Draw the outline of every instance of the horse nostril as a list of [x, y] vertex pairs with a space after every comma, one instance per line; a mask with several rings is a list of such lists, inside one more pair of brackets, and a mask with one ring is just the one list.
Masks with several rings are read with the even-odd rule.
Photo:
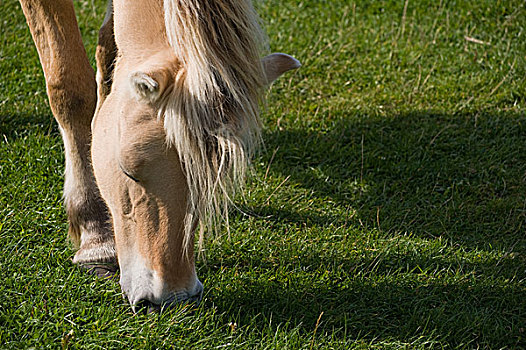
[[137, 314], [144, 314], [157, 313], [160, 311], [160, 307], [157, 305], [146, 299], [140, 299], [133, 307], [133, 311]]

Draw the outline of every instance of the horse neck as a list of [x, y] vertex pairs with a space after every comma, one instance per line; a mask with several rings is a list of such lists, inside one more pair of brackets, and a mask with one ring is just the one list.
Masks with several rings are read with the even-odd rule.
[[121, 58], [128, 61], [138, 63], [150, 57], [155, 53], [169, 48], [169, 44], [167, 39], [164, 21], [163, 0], [143, 0], [139, 1], [119, 0], [114, 0], [114, 23], [115, 39]]

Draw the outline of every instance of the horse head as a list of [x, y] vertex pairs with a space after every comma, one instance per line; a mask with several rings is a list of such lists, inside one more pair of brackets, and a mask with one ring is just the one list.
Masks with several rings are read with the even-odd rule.
[[115, 39], [119, 54], [115, 64], [111, 91], [98, 110], [93, 121], [92, 161], [97, 184], [111, 214], [120, 273], [120, 284], [132, 307], [146, 306], [152, 310], [182, 302], [199, 300], [203, 287], [196, 274], [194, 259], [194, 232], [198, 226], [211, 228], [219, 225], [234, 191], [242, 185], [243, 176], [253, 150], [261, 137], [258, 110], [263, 88], [286, 71], [299, 67], [299, 62], [286, 54], [272, 54], [260, 59], [262, 35], [250, 0], [220, 0], [204, 2], [185, 0], [154, 0], [133, 2], [118, 0], [113, 4]]

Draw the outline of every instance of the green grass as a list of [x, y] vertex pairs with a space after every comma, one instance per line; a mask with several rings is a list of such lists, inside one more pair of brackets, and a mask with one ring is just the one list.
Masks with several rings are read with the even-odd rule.
[[[264, 115], [266, 147], [254, 161], [255, 171], [239, 204], [243, 211], [232, 213], [230, 231], [206, 243], [206, 259], [198, 261], [198, 274], [207, 289], [203, 303], [192, 315], [178, 310], [160, 315], [133, 315], [116, 284], [88, 276], [70, 263], [73, 252], [66, 238], [67, 222], [61, 202], [63, 160], [61, 140], [47, 103], [43, 75], [19, 5], [13, 0], [0, 2], [0, 297], [0, 348], [194, 348], [331, 349], [526, 348], [526, 9], [523, 1], [408, 1], [404, 12], [404, 1], [266, 1], [259, 6], [274, 51], [288, 52], [302, 61], [303, 67], [274, 84]], [[105, 5], [98, 1], [76, 1], [81, 29], [89, 54], [93, 56], [97, 31]]]

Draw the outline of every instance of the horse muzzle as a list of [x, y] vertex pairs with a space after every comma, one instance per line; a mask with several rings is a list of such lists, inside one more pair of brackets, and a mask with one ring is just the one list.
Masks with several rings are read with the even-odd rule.
[[203, 292], [204, 288], [201, 282], [197, 279], [195, 287], [190, 291], [183, 290], [171, 293], [168, 298], [164, 299], [161, 301], [151, 301], [156, 300], [150, 293], [146, 293], [143, 297], [139, 295], [132, 299], [128, 296], [133, 312], [137, 314], [146, 313], [144, 314], [154, 313], [158, 313], [186, 305], [194, 307], [197, 307], [202, 299]]

